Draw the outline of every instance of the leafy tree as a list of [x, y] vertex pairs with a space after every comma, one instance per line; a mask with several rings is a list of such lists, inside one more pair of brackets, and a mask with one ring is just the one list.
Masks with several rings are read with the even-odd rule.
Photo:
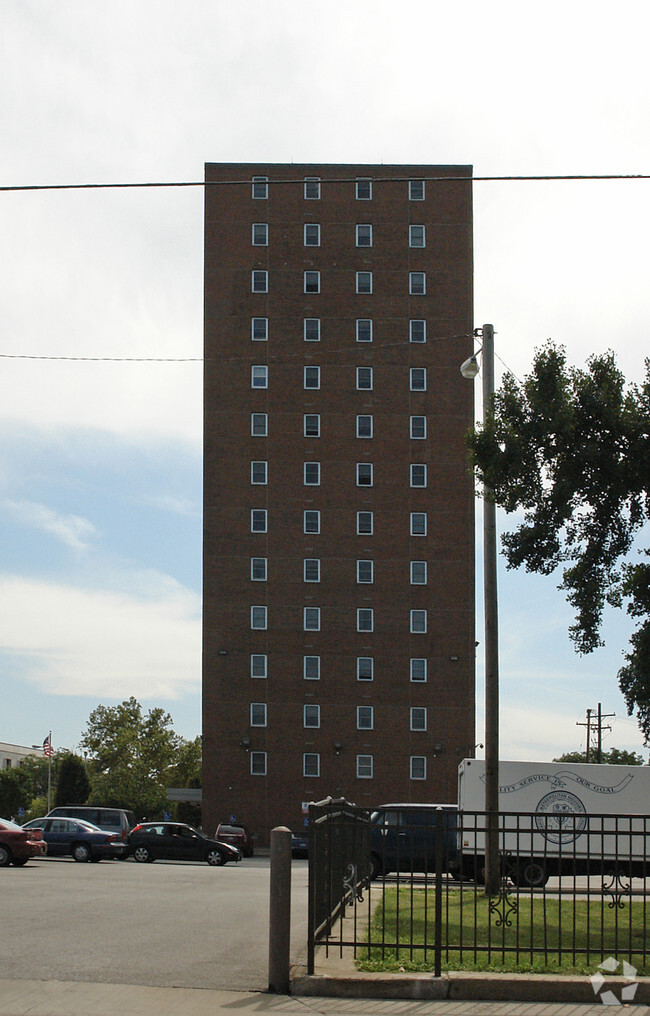
[[[645, 764], [643, 757], [637, 753], [624, 750], [620, 750], [614, 747], [608, 751], [601, 753], [601, 761], [605, 764], [615, 765], [638, 766]], [[559, 757], [552, 760], [555, 762], [582, 763], [587, 762], [586, 751], [574, 751], [563, 754]], [[592, 763], [596, 761], [592, 750], [589, 761]]]
[[590, 358], [586, 369], [567, 366], [565, 350], [550, 342], [535, 352], [532, 373], [521, 383], [508, 373], [486, 409], [484, 424], [468, 435], [471, 460], [480, 478], [491, 488], [495, 502], [508, 513], [523, 512], [524, 521], [503, 537], [503, 550], [509, 568], [525, 566], [527, 570], [547, 575], [563, 567], [561, 588], [575, 611], [575, 623], [568, 629], [578, 652], [589, 653], [601, 644], [600, 630], [605, 604], [620, 607], [627, 602], [627, 612], [639, 621], [618, 677], [630, 716], [635, 708], [646, 743], [650, 741], [650, 562], [626, 560], [650, 515], [650, 360], [646, 360], [645, 382], [627, 386], [611, 352]]
[[60, 760], [58, 767], [57, 785], [54, 800], [55, 805], [85, 804], [91, 791], [91, 786], [83, 760], [78, 756], [67, 752]]
[[152, 708], [144, 716], [141, 705], [132, 697], [111, 708], [100, 704], [91, 714], [80, 744], [90, 755], [90, 772], [92, 788], [88, 803], [133, 809], [137, 818], [160, 816], [167, 807], [166, 788], [169, 784], [169, 774], [182, 739], [171, 730], [172, 718], [160, 708]]
[[20, 807], [26, 807], [28, 803], [24, 780], [21, 780], [18, 767], [0, 771], [0, 816], [7, 818], [15, 818]]
[[[200, 735], [190, 741], [183, 741], [178, 747], [174, 764], [170, 771], [169, 778], [171, 782], [167, 785], [182, 788], [200, 788], [202, 784], [202, 739]], [[175, 809], [175, 819], [199, 827], [201, 823], [201, 804], [191, 802], [177, 802]]]

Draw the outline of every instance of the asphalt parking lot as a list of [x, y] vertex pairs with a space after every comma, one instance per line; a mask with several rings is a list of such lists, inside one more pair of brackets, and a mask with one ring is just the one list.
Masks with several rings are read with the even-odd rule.
[[[61, 980], [265, 991], [268, 981], [268, 933], [269, 857], [254, 857], [233, 865], [211, 867], [204, 863], [159, 862], [139, 865], [131, 860], [80, 864], [64, 857], [32, 861], [22, 868], [0, 868], [0, 978]], [[292, 862], [292, 957], [296, 957], [305, 949], [307, 916], [307, 861]]]

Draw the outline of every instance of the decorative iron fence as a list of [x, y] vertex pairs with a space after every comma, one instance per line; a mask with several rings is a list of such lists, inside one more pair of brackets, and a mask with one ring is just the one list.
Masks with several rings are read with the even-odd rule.
[[321, 945], [326, 956], [349, 950], [363, 969], [428, 970], [439, 976], [443, 969], [472, 969], [589, 972], [610, 956], [641, 973], [650, 973], [650, 816], [571, 814], [560, 809], [543, 813], [499, 813], [499, 839], [502, 880], [499, 894], [488, 899], [483, 885], [485, 813], [429, 808], [377, 813], [370, 822], [368, 812], [343, 802], [332, 802], [329, 811], [315, 808], [310, 817], [310, 896], [309, 971], [313, 973], [315, 946]]

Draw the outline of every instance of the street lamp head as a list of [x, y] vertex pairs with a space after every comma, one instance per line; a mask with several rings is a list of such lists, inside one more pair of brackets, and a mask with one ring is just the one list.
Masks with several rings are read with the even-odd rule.
[[476, 355], [473, 355], [464, 361], [460, 367], [460, 371], [463, 377], [468, 380], [474, 380], [479, 372], [479, 367], [478, 360]]

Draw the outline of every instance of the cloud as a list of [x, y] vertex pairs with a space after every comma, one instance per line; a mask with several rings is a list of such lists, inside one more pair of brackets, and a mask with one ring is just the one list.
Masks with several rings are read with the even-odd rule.
[[99, 591], [24, 579], [17, 576], [0, 576], [0, 601], [4, 604], [0, 620], [0, 649], [5, 653], [5, 668], [48, 694], [72, 695], [174, 699], [199, 689], [201, 672], [201, 639], [200, 598], [167, 576], [151, 572], [122, 577], [122, 589]]
[[0, 503], [1, 507], [11, 512], [21, 524], [43, 530], [73, 549], [85, 549], [88, 545], [88, 538], [95, 534], [96, 530], [92, 523], [86, 519], [76, 515], [61, 515], [45, 505], [27, 500], [14, 500], [6, 499]]

